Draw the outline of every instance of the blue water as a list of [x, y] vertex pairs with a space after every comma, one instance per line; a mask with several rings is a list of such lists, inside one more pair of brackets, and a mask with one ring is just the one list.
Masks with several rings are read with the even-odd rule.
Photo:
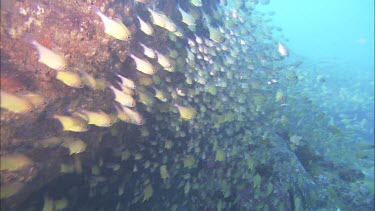
[[[352, 0], [344, 1], [335, 0], [327, 1], [308, 1], [287, 0], [283, 1], [273, 1], [268, 5], [256, 8], [265, 12], [274, 12], [271, 23], [275, 26], [279, 26], [282, 30], [277, 36], [287, 44], [292, 56], [303, 61], [303, 65], [297, 70], [303, 77], [297, 87], [302, 95], [308, 96], [320, 110], [330, 115], [332, 122], [345, 132], [353, 134], [355, 138], [341, 140], [331, 147], [338, 147], [328, 150], [340, 152], [336, 159], [343, 161], [346, 154], [339, 150], [344, 150], [349, 154], [362, 149], [353, 149], [360, 143], [374, 143], [374, 2], [370, 0], [356, 1]], [[346, 162], [352, 162], [352, 166], [359, 166], [370, 180], [374, 180], [374, 173], [373, 160], [370, 165], [350, 157]], [[356, 143], [354, 139], [361, 140]], [[341, 148], [337, 145], [346, 146]], [[323, 82], [318, 80], [324, 78]]]
[[306, 1], [302, 2], [297, 0], [286, 0], [284, 1], [272, 1], [269, 5], [257, 7], [261, 10], [268, 11], [274, 11], [273, 21], [274, 25], [281, 27], [285, 36], [289, 39], [288, 45], [293, 52], [312, 60], [318, 64], [321, 61], [329, 60], [337, 65], [342, 64], [347, 64], [361, 68], [360, 74], [373, 74], [374, 62], [374, 2], [369, 0], [358, 1], [350, 0], [344, 2], [336, 0], [326, 1]]

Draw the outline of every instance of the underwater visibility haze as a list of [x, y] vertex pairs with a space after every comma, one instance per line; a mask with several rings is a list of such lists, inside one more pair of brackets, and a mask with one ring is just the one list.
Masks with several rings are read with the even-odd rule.
[[34, 211], [91, 210], [99, 211], [186, 210], [242, 210], [335, 210], [374, 210], [374, 3], [369, 0], [358, 1], [234, 0], [93, 0], [81, 1], [1, 0], [1, 152], [1, 210]]

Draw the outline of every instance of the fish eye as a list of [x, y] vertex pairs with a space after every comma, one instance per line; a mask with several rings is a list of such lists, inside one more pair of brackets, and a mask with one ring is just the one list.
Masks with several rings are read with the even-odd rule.
[[33, 113], [33, 109], [31, 108], [29, 109], [28, 110], [29, 113]]
[[173, 65], [170, 64], [168, 64], [167, 67], [169, 68]]
[[83, 88], [85, 86], [82, 84], [78, 84], [77, 87], [79, 88]]
[[128, 34], [127, 39], [130, 39], [132, 37], [129, 35]]

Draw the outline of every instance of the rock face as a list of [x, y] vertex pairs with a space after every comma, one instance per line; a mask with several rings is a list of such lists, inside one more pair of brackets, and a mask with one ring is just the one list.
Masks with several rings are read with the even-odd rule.
[[[6, 1], [6, 5], [2, 0], [1, 17], [1, 90], [9, 93], [16, 94], [26, 91], [36, 93], [46, 99], [45, 104], [35, 107], [31, 113], [16, 114], [1, 108], [1, 154], [6, 155], [18, 150], [31, 156], [34, 162], [32, 166], [28, 166], [23, 169], [10, 172], [9, 170], [2, 171], [2, 185], [16, 181], [26, 183], [19, 196], [17, 194], [4, 200], [4, 207], [10, 204], [18, 205], [34, 191], [42, 187], [60, 174], [60, 164], [72, 160], [71, 156], [67, 155], [67, 151], [56, 146], [46, 149], [41, 146], [41, 141], [47, 138], [64, 136], [68, 135], [81, 138], [85, 141], [94, 140], [90, 147], [91, 155], [82, 157], [84, 163], [92, 161], [97, 150], [95, 143], [104, 132], [96, 128], [91, 128], [90, 133], [81, 134], [62, 132], [60, 124], [51, 117], [55, 114], [68, 114], [73, 112], [78, 108], [87, 108], [91, 110], [102, 110], [108, 112], [112, 111], [112, 96], [106, 88], [105, 80], [112, 79], [114, 74], [129, 68], [129, 63], [123, 63], [126, 59], [126, 53], [129, 49], [132, 42], [123, 42], [117, 41], [104, 33], [102, 21], [95, 13], [90, 10], [94, 7], [106, 8], [110, 16], [116, 15], [121, 20], [126, 19], [128, 26], [133, 33], [135, 29], [132, 20], [132, 12], [126, 9], [130, 7], [130, 1], [125, 4], [121, 2], [99, 1], [95, 2], [87, 1], [55, 1], [51, 2], [39, 1]], [[88, 85], [82, 89], [76, 89], [68, 86], [61, 81], [56, 79], [56, 75], [59, 70], [54, 70], [40, 62], [41, 53], [32, 44], [33, 39], [45, 47], [63, 56], [68, 64], [63, 71], [78, 72], [83, 71], [98, 81], [104, 81], [102, 86], [92, 87]], [[46, 62], [54, 62], [52, 57], [47, 57]]]

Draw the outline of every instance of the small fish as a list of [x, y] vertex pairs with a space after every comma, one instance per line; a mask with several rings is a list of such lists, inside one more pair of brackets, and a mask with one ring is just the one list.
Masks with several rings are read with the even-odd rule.
[[146, 60], [142, 59], [141, 59], [137, 57], [132, 54], [130, 54], [130, 57], [135, 61], [136, 65], [136, 69], [143, 73], [150, 75], [152, 75], [156, 73], [156, 71], [151, 63]]
[[190, 3], [195, 6], [198, 7], [202, 7], [202, 1], [200, 0], [190, 0]]
[[85, 71], [80, 71], [82, 83], [87, 86], [93, 89], [96, 89], [97, 83], [95, 79], [92, 75], [93, 74], [90, 74]]
[[158, 62], [162, 67], [167, 68], [171, 68], [172, 66], [172, 65], [168, 58], [166, 58], [168, 57], [155, 50], [155, 52], [157, 55]]
[[119, 40], [128, 41], [131, 39], [131, 34], [128, 28], [123, 24], [121, 20], [117, 19], [115, 20], [111, 19], [103, 14], [103, 13], [98, 10], [100, 9], [93, 7], [94, 11], [101, 19], [104, 25], [105, 29], [105, 33]]
[[28, 101], [32, 103], [35, 108], [37, 108], [41, 106], [43, 106], [47, 104], [46, 99], [42, 96], [38, 94], [27, 91], [21, 91], [23, 92], [18, 92], [17, 95], [28, 100]]
[[68, 148], [70, 153], [70, 155], [75, 154], [77, 154], [85, 151], [86, 147], [86, 144], [81, 139], [68, 137], [64, 137], [63, 139], [64, 141], [62, 145], [64, 147]]
[[203, 22], [207, 25], [209, 25], [212, 21], [210, 16], [208, 15], [202, 10], [202, 16]]
[[172, 58], [177, 59], [179, 55], [176, 49], [175, 51], [174, 48], [172, 51], [170, 48], [169, 52], [169, 56]]
[[220, 43], [223, 42], [224, 38], [222, 32], [221, 34], [220, 30], [213, 27], [211, 25], [207, 25], [208, 29], [209, 29], [210, 39], [216, 42], [216, 43]]
[[77, 114], [83, 114], [79, 116], [87, 120], [89, 125], [90, 124], [95, 125], [99, 127], [109, 127], [113, 124], [112, 119], [109, 115], [102, 111], [101, 110], [97, 112], [85, 110], [81, 110], [77, 112], [74, 113]]
[[163, 17], [161, 16], [165, 15], [159, 12], [157, 12], [148, 7], [147, 8], [148, 12], [149, 11], [151, 16], [150, 17], [153, 24], [159, 26], [163, 28], [165, 27], [165, 21]]
[[163, 13], [161, 12], [157, 12], [153, 10], [148, 7], [147, 6], [147, 10], [150, 12], [151, 16], [150, 16], [153, 23], [153, 24], [161, 27], [165, 29], [166, 29], [171, 32], [175, 32], [177, 31], [177, 27], [175, 23], [167, 16]]
[[121, 108], [123, 111], [131, 120], [130, 122], [133, 124], [139, 125], [143, 125], [143, 118], [141, 114], [136, 111], [124, 106], [121, 106]]
[[187, 57], [187, 59], [192, 60], [196, 59], [195, 58], [194, 54], [186, 47]]
[[282, 91], [281, 90], [277, 90], [275, 97], [275, 101], [278, 102], [284, 99], [285, 97]]
[[144, 53], [147, 57], [152, 58], [154, 58], [152, 59], [156, 58], [156, 55], [154, 50], [150, 48], [139, 42], [139, 44], [143, 47], [144, 51]]
[[171, 32], [175, 32], [177, 31], [177, 27], [175, 23], [168, 17], [164, 15], [164, 16], [161, 17], [164, 18], [164, 23], [165, 21], [164, 28]]
[[3, 108], [11, 112], [16, 113], [25, 113], [32, 112], [34, 108], [33, 104], [26, 98], [9, 93], [5, 92], [6, 91], [1, 90], [0, 103], [1, 101], [1, 108]]
[[150, 95], [150, 93], [146, 91], [142, 91], [138, 90], [137, 95], [138, 93], [138, 102], [139, 102], [147, 106], [152, 106], [155, 102], [154, 98], [153, 98], [151, 93]]
[[1, 163], [0, 168], [1, 171], [5, 170], [12, 171], [16, 171], [21, 169], [32, 163], [32, 160], [27, 156], [23, 154], [17, 153], [13, 153], [15, 154], [8, 154], [2, 155], [0, 159]]
[[133, 107], [137, 104], [136, 103], [134, 99], [131, 95], [126, 94], [123, 92], [119, 90], [112, 86], [109, 86], [110, 89], [114, 92], [115, 96], [115, 101], [120, 103], [122, 105], [129, 107]]
[[300, 145], [301, 143], [301, 141], [303, 137], [301, 136], [299, 136], [295, 134], [294, 135], [290, 137], [290, 142], [295, 145]]
[[152, 78], [150, 77], [144, 76], [140, 76], [138, 80], [138, 84], [142, 86], [149, 86], [153, 84], [154, 83]]
[[83, 88], [83, 85], [80, 76], [77, 72], [67, 71], [57, 71], [56, 78], [68, 86], [75, 88]]
[[61, 145], [62, 142], [63, 144], [63, 139], [60, 137], [51, 137], [38, 141], [38, 145], [39, 144], [44, 148], [50, 148], [55, 147]]
[[194, 40], [199, 44], [203, 44], [203, 39], [195, 34], [194, 35], [196, 39]]
[[14, 195], [20, 191], [25, 185], [25, 183], [19, 182], [15, 181], [17, 182], [10, 182], [2, 184], [1, 189], [0, 199], [2, 199], [10, 197]]
[[53, 118], [59, 120], [63, 127], [63, 131], [83, 132], [85, 132], [89, 130], [89, 128], [86, 121], [83, 119], [79, 117], [66, 116], [58, 115], [53, 115]]
[[123, 83], [118, 82], [117, 83], [121, 88], [122, 92], [129, 95], [134, 96], [135, 94], [134, 90], [127, 87], [122, 84]]
[[123, 76], [119, 74], [117, 74], [117, 78], [118, 77], [121, 79], [122, 85], [131, 89], [135, 89], [136, 87], [135, 83], [134, 81]]
[[153, 88], [155, 91], [155, 97], [161, 101], [164, 102], [168, 101], [167, 100], [167, 99], [164, 93], [165, 92], [163, 92], [160, 90], [154, 87]]
[[131, 119], [128, 115], [128, 114], [124, 112], [123, 107], [116, 104], [114, 106], [117, 112], [117, 115], [118, 119], [127, 123], [131, 123]]
[[[184, 37], [184, 33], [183, 28], [182, 28], [178, 26], [177, 25], [177, 29], [174, 33], [173, 31], [174, 35], [176, 35], [178, 37], [183, 38]], [[194, 31], [196, 30], [194, 30], [190, 28], [190, 30]], [[194, 26], [190, 26], [188, 27], [192, 27]]]
[[124, 182], [122, 182], [118, 188], [118, 195], [121, 196], [124, 194], [125, 186], [126, 183]]
[[195, 20], [193, 16], [190, 14], [186, 12], [181, 8], [179, 4], [178, 4], [177, 8], [180, 12], [182, 16], [182, 22], [188, 25], [189, 26], [195, 26], [196, 24], [195, 25]]
[[151, 25], [147, 22], [143, 20], [137, 15], [137, 19], [139, 20], [140, 26], [140, 30], [142, 31], [146, 34], [152, 36], [154, 32], [154, 30]]
[[50, 68], [59, 71], [64, 70], [68, 64], [63, 55], [63, 54], [53, 51], [42, 45], [35, 40], [33, 39], [29, 42], [36, 48], [39, 57], [38, 62], [44, 64]]
[[174, 106], [178, 109], [180, 114], [180, 118], [184, 120], [188, 120], [193, 119], [196, 115], [197, 114], [196, 110], [192, 107], [188, 106], [189, 107], [179, 105], [177, 104], [173, 104], [173, 106]]
[[285, 49], [284, 45], [282, 45], [279, 41], [278, 44], [278, 51], [280, 55], [285, 57], [288, 56], [288, 52], [286, 48]]
[[160, 165], [160, 169], [159, 167], [161, 177], [163, 180], [164, 182], [169, 176], [169, 175], [166, 165], [162, 165], [161, 167]]
[[[196, 45], [196, 43], [192, 40], [188, 38], [187, 38], [189, 46], [191, 47], [195, 47]], [[187, 47], [186, 46], [186, 48], [187, 48]]]

